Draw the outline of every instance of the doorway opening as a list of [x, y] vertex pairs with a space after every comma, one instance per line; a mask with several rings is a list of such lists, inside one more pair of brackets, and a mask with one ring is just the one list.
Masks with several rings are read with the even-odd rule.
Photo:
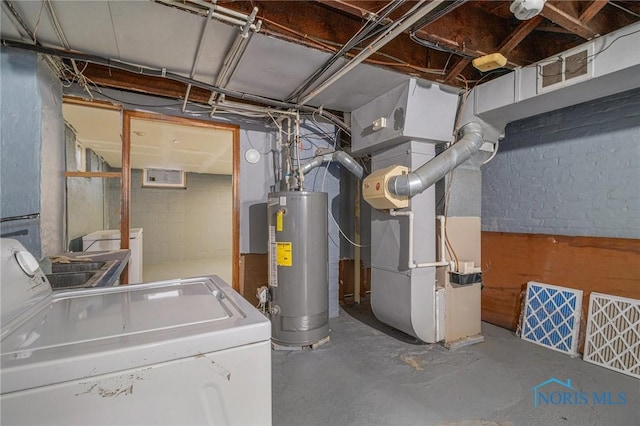
[[[82, 250], [82, 235], [101, 230], [128, 230], [142, 240], [138, 279], [129, 282], [145, 282], [216, 274], [237, 289], [239, 269], [239, 127], [235, 125], [129, 110], [65, 98], [65, 119], [73, 132], [73, 144], [77, 152], [67, 154], [81, 158], [73, 164], [82, 166], [67, 172], [67, 181], [72, 183], [72, 191], [67, 192], [67, 228], [74, 233], [68, 235], [70, 250]], [[91, 216], [94, 220], [87, 224], [86, 211], [97, 210]], [[130, 248], [127, 240], [121, 242], [123, 248]]]

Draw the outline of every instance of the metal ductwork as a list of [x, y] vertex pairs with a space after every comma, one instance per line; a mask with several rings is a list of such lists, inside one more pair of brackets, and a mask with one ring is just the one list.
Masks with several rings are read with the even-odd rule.
[[310, 171], [328, 161], [333, 161], [337, 162], [346, 168], [351, 173], [359, 179], [363, 179], [364, 172], [363, 167], [354, 160], [350, 155], [343, 151], [336, 151], [329, 154], [317, 156], [300, 166], [299, 173], [301, 175], [305, 175]]
[[483, 143], [482, 128], [478, 123], [471, 122], [467, 124], [460, 129], [462, 138], [441, 154], [435, 157], [413, 172], [406, 174], [391, 177], [388, 182], [388, 189], [392, 194], [411, 197], [421, 193], [440, 180], [450, 172], [478, 152]]

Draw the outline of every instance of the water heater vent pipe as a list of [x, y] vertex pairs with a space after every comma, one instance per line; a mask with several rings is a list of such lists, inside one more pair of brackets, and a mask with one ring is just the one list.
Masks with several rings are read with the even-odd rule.
[[339, 163], [359, 179], [362, 179], [364, 172], [363, 167], [353, 159], [350, 155], [343, 151], [334, 151], [333, 153], [317, 156], [302, 165], [299, 169], [299, 173], [303, 176], [313, 169], [320, 166], [326, 161], [335, 161]]
[[440, 180], [450, 172], [478, 152], [483, 143], [482, 128], [478, 123], [471, 122], [461, 128], [460, 133], [464, 136], [449, 148], [409, 174], [396, 176], [389, 179], [388, 186], [389, 190], [392, 194], [412, 197], [421, 193]]

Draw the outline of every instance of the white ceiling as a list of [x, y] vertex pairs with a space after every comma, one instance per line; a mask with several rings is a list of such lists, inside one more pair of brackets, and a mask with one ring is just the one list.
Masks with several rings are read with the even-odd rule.
[[[54, 1], [53, 7], [71, 49], [139, 65], [161, 68], [189, 76], [205, 21], [204, 17], [150, 1]], [[132, 135], [132, 168], [169, 168], [201, 173], [232, 174], [232, 135], [226, 132], [136, 120], [132, 130], [143, 132], [145, 136]], [[329, 58], [330, 54], [257, 33], [253, 35], [227, 88], [284, 101], [300, 84]], [[405, 81], [409, 76], [362, 64], [312, 100], [309, 104], [349, 112]], [[120, 112], [65, 104], [64, 117], [75, 128], [79, 142], [101, 155], [112, 167], [121, 167]], [[207, 83], [214, 83], [221, 63], [238, 32], [238, 28], [213, 20], [207, 28], [195, 78]], [[36, 37], [43, 45], [62, 47], [42, 1], [12, 3], [31, 30], [37, 28]], [[3, 38], [20, 40], [20, 33], [2, 7], [0, 30]], [[333, 69], [347, 61], [342, 59]]]
[[[128, 62], [160, 68], [186, 75], [190, 73], [205, 18], [151, 1], [54, 1], [53, 7], [66, 37], [72, 49]], [[228, 87], [235, 90], [283, 100], [292, 92], [329, 57], [328, 53], [258, 34], [253, 36]], [[405, 81], [408, 76], [368, 65], [362, 64], [310, 102], [310, 104], [338, 110], [350, 111]], [[195, 78], [207, 83], [214, 83], [220, 64], [239, 29], [213, 20], [208, 27]], [[61, 46], [46, 11], [41, 11], [42, 2], [21, 2], [12, 3], [33, 31], [40, 15], [36, 36], [43, 45]], [[1, 37], [19, 40], [19, 33], [2, 8]]]
[[[233, 133], [229, 130], [195, 127], [168, 123], [152, 120], [133, 118], [131, 124], [131, 167], [135, 169], [151, 168], [172, 169], [198, 173], [232, 175], [232, 165]], [[75, 129], [78, 142], [96, 152], [111, 166], [117, 168], [121, 167], [121, 119], [119, 111], [89, 107], [72, 104], [63, 104], [63, 114], [66, 121]]]

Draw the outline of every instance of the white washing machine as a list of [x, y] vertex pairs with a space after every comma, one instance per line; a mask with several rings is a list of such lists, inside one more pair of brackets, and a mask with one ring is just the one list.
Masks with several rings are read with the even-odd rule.
[[271, 425], [271, 372], [270, 323], [263, 315], [220, 279], [215, 276], [107, 288], [61, 291], [53, 292], [34, 258], [15, 240], [1, 239], [1, 371], [0, 422], [9, 425], [27, 424], [184, 425], [190, 424]]
[[[130, 246], [131, 254], [128, 267], [128, 284], [135, 284], [143, 282], [143, 228], [130, 228]], [[83, 241], [83, 251], [100, 251], [119, 250], [121, 245], [120, 240], [120, 230], [103, 230], [90, 233], [82, 237]]]

